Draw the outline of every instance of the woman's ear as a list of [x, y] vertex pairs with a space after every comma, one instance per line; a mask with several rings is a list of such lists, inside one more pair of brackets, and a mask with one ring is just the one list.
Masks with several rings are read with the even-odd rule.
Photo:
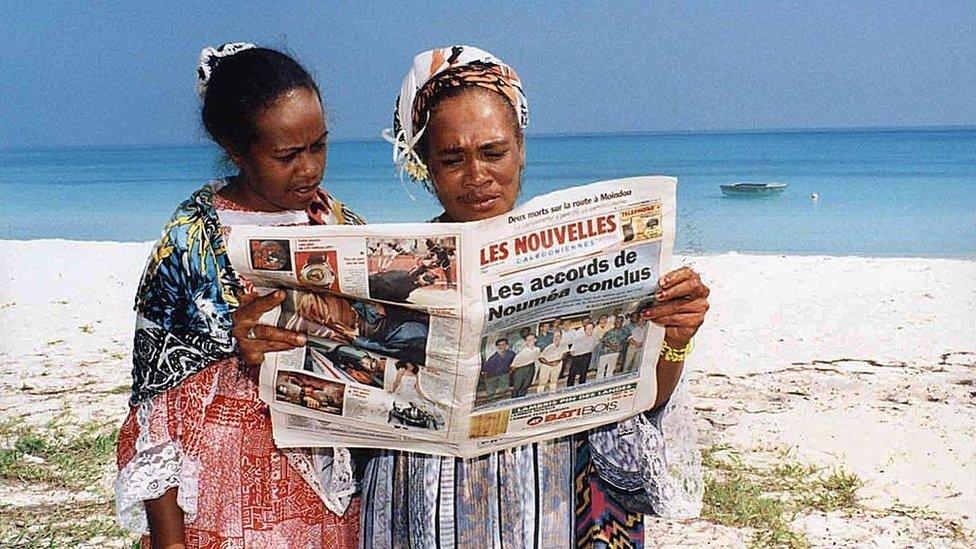
[[230, 161], [236, 166], [239, 172], [244, 170], [244, 155], [229, 143], [223, 142], [219, 142], [220, 147], [222, 148]]
[[525, 162], [525, 141], [524, 134], [520, 132], [519, 141], [518, 139], [519, 144], [520, 154], [520, 162], [519, 166], [520, 174], [524, 172]]
[[236, 152], [232, 152], [228, 149], [224, 149], [227, 151], [227, 155], [229, 159], [237, 168], [239, 172], [244, 172], [243, 156]]

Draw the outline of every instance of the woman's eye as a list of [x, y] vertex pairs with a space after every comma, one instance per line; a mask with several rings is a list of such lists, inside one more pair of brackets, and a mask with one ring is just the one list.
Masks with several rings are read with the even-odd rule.
[[461, 157], [448, 157], [441, 160], [442, 164], [449, 166], [457, 165], [461, 163]]
[[296, 152], [288, 154], [283, 156], [275, 157], [278, 161], [283, 162], [290, 162], [296, 158], [300, 152]]
[[327, 144], [323, 141], [321, 142], [315, 143], [311, 146], [311, 150], [314, 152], [319, 152], [325, 149], [326, 145]]

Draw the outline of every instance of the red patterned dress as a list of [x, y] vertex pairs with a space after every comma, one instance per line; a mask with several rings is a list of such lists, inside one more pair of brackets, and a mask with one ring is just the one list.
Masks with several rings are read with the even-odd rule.
[[[269, 409], [258, 397], [257, 368], [240, 368], [236, 357], [213, 363], [184, 379], [180, 384], [132, 407], [120, 431], [117, 452], [119, 473], [115, 483], [119, 521], [126, 527], [143, 535], [142, 546], [150, 546], [144, 501], [158, 497], [171, 487], [178, 487], [178, 503], [184, 513], [185, 537], [187, 547], [332, 547], [341, 549], [358, 547], [359, 501], [350, 497], [355, 489], [348, 450], [277, 449], [273, 443]], [[222, 182], [214, 184], [214, 204], [222, 223], [279, 224], [308, 224], [306, 212], [250, 213], [215, 195]], [[322, 222], [337, 222], [330, 217], [343, 215], [341, 204], [322, 192], [321, 197], [329, 207]]]

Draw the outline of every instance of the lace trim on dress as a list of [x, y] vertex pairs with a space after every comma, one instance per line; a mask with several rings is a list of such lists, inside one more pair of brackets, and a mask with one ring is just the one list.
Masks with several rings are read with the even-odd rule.
[[147, 451], [141, 452], [127, 464], [117, 477], [114, 486], [116, 497], [118, 521], [122, 526], [135, 533], [143, 535], [149, 534], [148, 522], [145, 505], [145, 501], [160, 497], [167, 489], [178, 487], [177, 503], [184, 513], [186, 522], [193, 522], [197, 512], [197, 502], [199, 465], [191, 460], [183, 458], [177, 444], [173, 442], [167, 442]]
[[345, 513], [356, 487], [350, 452], [344, 446], [335, 448], [311, 449], [307, 448], [297, 449], [282, 449], [288, 463], [305, 479], [309, 486], [322, 500], [326, 507], [336, 515], [341, 516]]
[[666, 471], [660, 474], [668, 478], [668, 492], [662, 495], [660, 507], [655, 509], [659, 516], [666, 518], [694, 518], [701, 513], [704, 489], [702, 470], [701, 455], [698, 447], [698, 429], [695, 421], [686, 374], [682, 376], [666, 408], [666, 413], [660, 417], [660, 431], [664, 437], [664, 445]]
[[[304, 210], [296, 211], [288, 211], [269, 213], [257, 212], [257, 213], [245, 210], [226, 209], [219, 206], [218, 207], [215, 200], [215, 207], [217, 210], [222, 226], [245, 224], [266, 225], [273, 226], [295, 226], [308, 225], [308, 215]], [[224, 200], [224, 202], [229, 203], [229, 201]]]
[[178, 443], [174, 441], [167, 441], [150, 447], [149, 437], [150, 429], [149, 420], [153, 411], [153, 399], [142, 403], [137, 407], [136, 416], [140, 432], [136, 445], [137, 453], [118, 474], [114, 484], [118, 521], [124, 527], [137, 534], [148, 535], [149, 531], [145, 501], [160, 497], [167, 489], [178, 487], [177, 503], [184, 513], [186, 522], [192, 522], [197, 515], [199, 464], [193, 460], [185, 457]]
[[667, 518], [689, 518], [697, 516], [701, 510], [703, 490], [700, 453], [697, 448], [697, 432], [687, 395], [684, 374], [670, 400], [661, 410], [653, 414], [640, 414], [622, 422], [591, 430], [588, 435], [593, 463], [599, 475], [633, 511], [655, 514]]

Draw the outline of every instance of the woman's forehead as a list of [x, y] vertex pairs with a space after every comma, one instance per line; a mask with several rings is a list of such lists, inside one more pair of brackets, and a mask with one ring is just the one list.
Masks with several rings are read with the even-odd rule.
[[516, 136], [516, 127], [514, 115], [511, 108], [502, 97], [489, 91], [467, 93], [444, 99], [435, 110], [427, 130], [433, 139], [439, 141], [438, 145], [445, 145], [440, 141], [465, 140], [475, 140], [480, 144], [487, 141], [512, 139]]
[[261, 139], [267, 142], [317, 140], [326, 130], [326, 123], [322, 107], [317, 95], [311, 90], [301, 88], [297, 88], [282, 95], [258, 115], [255, 120], [255, 126]]

